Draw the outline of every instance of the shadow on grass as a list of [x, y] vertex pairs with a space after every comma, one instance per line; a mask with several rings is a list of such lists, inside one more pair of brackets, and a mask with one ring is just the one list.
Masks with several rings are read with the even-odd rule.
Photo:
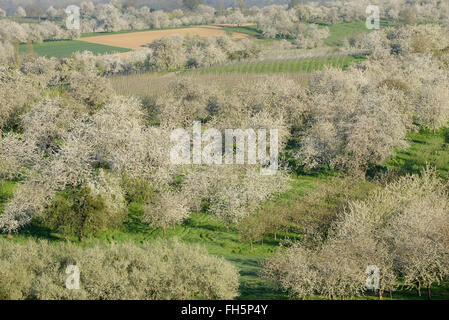
[[56, 235], [55, 230], [53, 230], [47, 227], [43, 226], [38, 223], [33, 223], [28, 227], [23, 229], [20, 233], [20, 235], [26, 238], [32, 238], [41, 240], [56, 241], [61, 241], [62, 239]]
[[142, 222], [142, 218], [144, 214], [144, 205], [137, 203], [131, 203], [129, 207], [129, 212], [127, 218], [123, 221], [123, 225], [122, 227], [123, 231], [130, 233], [136, 234], [143, 233], [147, 233], [154, 230], [154, 228], [150, 228], [146, 223]]

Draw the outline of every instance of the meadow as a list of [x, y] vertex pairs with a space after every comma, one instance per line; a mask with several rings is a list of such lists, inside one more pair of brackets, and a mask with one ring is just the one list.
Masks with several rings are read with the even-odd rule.
[[[91, 43], [83, 41], [77, 40], [62, 40], [60, 41], [46, 41], [42, 43], [37, 43], [33, 44], [32, 49], [34, 53], [40, 56], [57, 57], [69, 57], [74, 53], [80, 51], [89, 51], [96, 55], [105, 55], [110, 54], [128, 52], [132, 49], [118, 47], [99, 44]], [[30, 47], [26, 44], [19, 44], [19, 53], [24, 54], [28, 53]]]

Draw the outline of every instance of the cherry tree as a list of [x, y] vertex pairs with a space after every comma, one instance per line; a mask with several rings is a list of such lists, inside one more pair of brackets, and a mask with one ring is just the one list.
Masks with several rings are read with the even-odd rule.
[[184, 200], [183, 195], [177, 192], [166, 190], [162, 190], [155, 195], [154, 200], [149, 203], [145, 206], [143, 221], [153, 227], [158, 227], [162, 228], [164, 236], [166, 235], [166, 229], [171, 226], [182, 223], [188, 216], [189, 212], [188, 208], [185, 204], [185, 198]]

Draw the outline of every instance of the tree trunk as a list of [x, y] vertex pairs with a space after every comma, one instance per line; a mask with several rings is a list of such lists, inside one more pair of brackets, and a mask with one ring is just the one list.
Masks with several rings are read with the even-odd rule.
[[383, 293], [382, 289], [379, 289], [379, 300], [383, 300]]
[[274, 239], [276, 242], [277, 238], [277, 234], [278, 233], [274, 232]]
[[420, 282], [418, 282], [417, 290], [418, 292], [418, 294], [421, 298], [421, 287]]
[[431, 287], [430, 283], [427, 287], [428, 299], [428, 300], [432, 300]]
[[165, 239], [166, 236], [166, 228], [164, 227], [162, 229], [163, 231], [163, 235]]
[[250, 244], [250, 250], [252, 253], [253, 249], [253, 242], [251, 239]]
[[392, 300], [392, 290], [389, 290], [390, 300]]

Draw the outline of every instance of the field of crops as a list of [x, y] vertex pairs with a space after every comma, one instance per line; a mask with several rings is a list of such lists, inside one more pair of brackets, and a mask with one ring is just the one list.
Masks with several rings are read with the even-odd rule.
[[246, 62], [203, 68], [187, 71], [188, 73], [197, 74], [218, 74], [241, 73], [260, 73], [264, 74], [277, 73], [306, 73], [314, 71], [321, 70], [326, 67], [329, 67], [345, 69], [350, 65], [364, 60], [365, 56], [335, 56], [333, 57], [326, 57], [304, 58], [281, 60], [273, 60], [253, 62]]
[[[131, 51], [130, 49], [105, 45], [90, 43], [82, 41], [74, 40], [65, 40], [61, 41], [46, 41], [42, 43], [37, 43], [33, 44], [33, 50], [37, 55], [44, 56], [67, 57], [78, 51], [90, 51], [96, 55], [118, 53], [126, 52]], [[28, 49], [26, 44], [21, 44], [19, 47], [19, 53], [22, 54], [26, 53]]]

